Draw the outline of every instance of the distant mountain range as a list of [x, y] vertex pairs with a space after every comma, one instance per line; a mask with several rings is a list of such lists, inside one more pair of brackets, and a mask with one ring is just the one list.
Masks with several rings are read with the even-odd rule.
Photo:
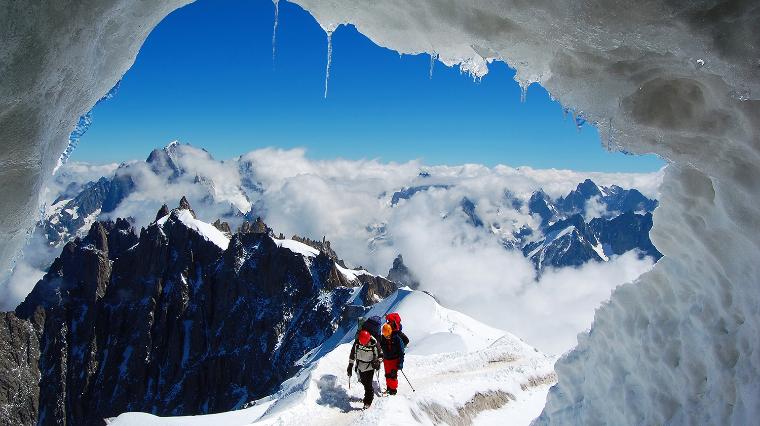
[[[210, 222], [216, 219], [228, 222], [233, 229], [258, 216], [266, 216], [268, 206], [260, 195], [267, 189], [259, 180], [255, 167], [243, 158], [222, 162], [214, 160], [208, 152], [185, 144], [174, 142], [165, 147], [152, 151], [145, 161], [121, 164], [112, 175], [81, 185], [72, 185], [61, 192], [48, 209], [44, 220], [40, 221], [37, 231], [49, 245], [59, 247], [78, 236], [82, 237], [96, 220], [122, 213], [133, 226], [145, 226], [150, 217], [143, 212], [157, 209], [169, 195], [191, 193], [188, 197], [206, 215], [204, 219]], [[511, 210], [533, 220], [528, 223], [511, 225], [492, 221], [480, 214], [476, 198], [464, 195], [451, 210], [461, 209], [468, 225], [491, 233], [507, 250], [518, 250], [533, 263], [539, 275], [547, 266], [557, 268], [582, 265], [590, 261], [607, 261], [613, 256], [637, 249], [641, 256], [661, 257], [647, 236], [652, 225], [652, 213], [658, 201], [646, 197], [635, 188], [625, 189], [617, 185], [599, 186], [589, 178], [562, 197], [552, 198], [540, 188], [529, 195], [517, 196], [507, 188], [501, 196], [502, 210]], [[381, 199], [386, 198], [389, 211], [427, 191], [452, 191], [458, 184], [427, 170], [420, 172], [416, 180], [420, 183], [380, 194]], [[386, 233], [386, 223], [367, 223], [365, 235], [356, 235], [356, 241], [367, 239], [370, 246], [393, 243]], [[158, 187], [157, 193], [146, 197], [140, 192], [146, 181]], [[235, 178], [227, 179], [218, 176], [229, 171]], [[136, 200], [143, 200], [144, 205], [136, 204]], [[52, 250], [47, 261], [52, 261]]]
[[[524, 226], [511, 232], [502, 230], [498, 224], [492, 224], [489, 230], [499, 237], [505, 248], [519, 250], [532, 261], [539, 273], [548, 266], [557, 268], [582, 265], [590, 261], [608, 261], [611, 256], [623, 254], [631, 250], [638, 250], [641, 256], [650, 256], [656, 260], [662, 257], [650, 241], [649, 232], [652, 226], [652, 212], [657, 206], [657, 201], [646, 197], [636, 189], [625, 189], [618, 186], [601, 187], [588, 178], [565, 196], [553, 199], [541, 190], [534, 192], [526, 202], [507, 191], [504, 195], [507, 206], [519, 211], [523, 210], [539, 219], [539, 225], [534, 228]], [[448, 185], [432, 184], [405, 188], [392, 194], [392, 206], [403, 199], [408, 200], [416, 194], [433, 189], [446, 190]], [[478, 216], [474, 202], [464, 196], [458, 206], [466, 216], [468, 225], [480, 228], [485, 227], [485, 221]], [[595, 208], [600, 216], [586, 219], [591, 208]]]

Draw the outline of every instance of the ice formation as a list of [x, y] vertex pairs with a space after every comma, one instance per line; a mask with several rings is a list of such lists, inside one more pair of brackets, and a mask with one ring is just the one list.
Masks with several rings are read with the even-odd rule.
[[[348, 22], [379, 45], [404, 53], [436, 52], [443, 64], [456, 65], [478, 77], [487, 74], [489, 60], [504, 61], [517, 70], [516, 79], [522, 84], [538, 82], [564, 105], [584, 114], [613, 148], [633, 153], [656, 153], [670, 161], [651, 237], [665, 256], [651, 272], [617, 290], [609, 303], [598, 310], [592, 331], [582, 338], [577, 349], [558, 361], [559, 384], [552, 390], [539, 423], [700, 423], [743, 424], [760, 415], [760, 342], [755, 338], [760, 327], [758, 275], [760, 172], [760, 34], [756, 30], [760, 12], [754, 0], [673, 2], [657, 1], [630, 2], [592, 0], [481, 1], [393, 0], [378, 2], [348, 0], [295, 0], [328, 29]], [[0, 208], [0, 265], [4, 270], [35, 216], [40, 190], [65, 145], [74, 123], [127, 70], [146, 35], [163, 16], [188, 1], [143, 2], [132, 0], [13, 2], [0, 17], [0, 70], [0, 138], [5, 146], [0, 157], [0, 184], [9, 189]]]
[[274, 8], [274, 16], [272, 36], [272, 59], [274, 64], [276, 52], [276, 37], [278, 25], [279, 17], [279, 0], [273, 0]]
[[436, 59], [437, 59], [437, 54], [433, 53], [430, 53], [430, 59], [429, 74], [429, 78], [431, 81], [433, 77], [433, 73]]
[[329, 29], [326, 31], [327, 43], [327, 56], [325, 74], [324, 93], [324, 97], [326, 100], [328, 93], [328, 86], [330, 74], [330, 70], [332, 58], [332, 36], [333, 30]]
[[98, 100], [112, 88], [132, 64], [141, 45], [151, 30], [170, 12], [192, 0], [169, 0], [158, 2], [147, 2], [132, 0], [62, 0], [54, 2], [3, 2], [3, 12], [0, 16], [0, 134], [0, 183], [5, 190], [0, 208], [0, 283], [5, 276], [36, 218], [41, 199], [40, 194], [68, 143], [68, 138], [80, 117], [86, 114]]

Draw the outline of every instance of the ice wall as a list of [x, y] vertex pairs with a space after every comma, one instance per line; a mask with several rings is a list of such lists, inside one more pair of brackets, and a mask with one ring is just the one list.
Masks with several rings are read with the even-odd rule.
[[[559, 383], [552, 391], [539, 423], [746, 423], [760, 414], [760, 339], [760, 273], [757, 260], [760, 243], [760, 77], [760, 8], [755, 0], [638, 1], [466, 0], [294, 0], [313, 14], [327, 32], [349, 22], [378, 44], [405, 53], [429, 52], [448, 65], [457, 64], [475, 76], [485, 75], [489, 60], [505, 61], [516, 69], [519, 84], [541, 83], [557, 99], [598, 126], [607, 145], [634, 153], [654, 152], [671, 160], [652, 237], [665, 258], [636, 284], [623, 286], [597, 314], [592, 332], [557, 365]], [[0, 142], [0, 184], [13, 190], [0, 206], [0, 259], [7, 265], [35, 211], [40, 186], [64, 148], [67, 135], [78, 118], [125, 73], [146, 33], [170, 10], [188, 1], [107, 1], [7, 2], [0, 7]]]
[[759, 3], [751, 1], [636, 1], [404, 1], [294, 0], [310, 11], [327, 31], [349, 22], [378, 44], [405, 53], [434, 52], [445, 64], [456, 64], [477, 77], [484, 75], [491, 60], [505, 61], [518, 70], [516, 79], [523, 87], [538, 81], [558, 100], [596, 124], [610, 147], [636, 153], [656, 153], [670, 160], [653, 232], [654, 243], [666, 256], [652, 272], [617, 290], [609, 304], [598, 310], [591, 334], [583, 337], [577, 349], [558, 361], [559, 384], [553, 389], [539, 423], [600, 424], [728, 423], [745, 424], [760, 414], [760, 342], [755, 337], [760, 329], [760, 269], [757, 260], [760, 245], [758, 203], [760, 195], [760, 36], [756, 29], [760, 19]]
[[191, 0], [84, 0], [26, 1], [0, 0], [0, 186], [3, 190], [0, 205], [0, 282], [2, 282], [28, 231], [38, 217], [39, 195], [68, 142], [68, 136], [74, 128], [78, 118], [87, 112], [97, 100], [109, 91], [132, 64], [140, 47], [150, 31], [169, 13]]

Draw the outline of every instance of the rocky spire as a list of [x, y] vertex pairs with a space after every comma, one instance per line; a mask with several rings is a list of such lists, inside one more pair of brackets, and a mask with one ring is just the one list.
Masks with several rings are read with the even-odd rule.
[[232, 234], [231, 229], [228, 223], [227, 222], [223, 222], [219, 219], [217, 219], [212, 225], [219, 230], [225, 233], [229, 236]]
[[196, 218], [196, 215], [192, 209], [190, 204], [186, 197], [184, 196], [183, 195], [179, 203], [179, 209], [189, 210], [193, 217], [194, 218]]
[[191, 207], [189, 202], [185, 196], [183, 196], [180, 201], [179, 203], [179, 207], [180, 209], [184, 209], [191, 210]]
[[255, 222], [244, 221], [237, 232], [244, 233], [264, 234], [273, 235], [273, 232], [259, 216]]
[[[170, 213], [168, 206], [165, 204], [163, 204], [161, 208], [158, 211], [155, 220], [156, 221]], [[184, 201], [184, 196], [183, 199]]]
[[101, 222], [95, 222], [91, 227], [85, 239], [85, 241], [91, 244], [98, 250], [104, 251], [108, 252], [108, 246], [107, 233]]
[[415, 275], [408, 268], [404, 263], [402, 255], [400, 253], [394, 260], [392, 266], [387, 275], [387, 279], [396, 283], [402, 286], [408, 286], [416, 290], [419, 286], [419, 282]]

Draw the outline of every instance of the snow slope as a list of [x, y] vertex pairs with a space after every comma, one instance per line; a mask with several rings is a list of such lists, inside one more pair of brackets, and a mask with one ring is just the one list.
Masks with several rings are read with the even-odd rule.
[[[399, 395], [391, 397], [378, 397], [369, 410], [361, 411], [362, 389], [355, 376], [350, 384], [345, 372], [352, 338], [357, 330], [337, 331], [335, 338], [308, 354], [302, 361], [304, 368], [295, 376], [285, 382], [277, 393], [257, 401], [249, 408], [233, 412], [191, 417], [161, 418], [142, 413], [125, 413], [110, 421], [111, 426], [198, 425], [279, 425], [283, 424], [366, 425], [438, 424], [442, 422], [474, 422], [478, 424], [527, 424], [540, 413], [550, 385], [554, 383], [553, 358], [543, 355], [511, 334], [486, 326], [460, 313], [443, 308], [430, 296], [421, 292], [402, 289], [373, 308], [368, 315], [381, 315], [390, 311], [399, 312], [411, 341], [405, 363], [405, 371], [415, 388], [414, 393], [405, 380], [400, 378]], [[385, 387], [384, 380], [375, 386], [378, 392]]]
[[[176, 217], [189, 228], [194, 230], [205, 239], [213, 243], [221, 249], [226, 250], [229, 244], [229, 237], [212, 225], [197, 219], [193, 217], [192, 213], [188, 210], [184, 209], [179, 209]], [[157, 223], [159, 226], [163, 226], [169, 218], [170, 214], [158, 219]]]

